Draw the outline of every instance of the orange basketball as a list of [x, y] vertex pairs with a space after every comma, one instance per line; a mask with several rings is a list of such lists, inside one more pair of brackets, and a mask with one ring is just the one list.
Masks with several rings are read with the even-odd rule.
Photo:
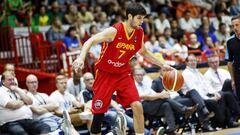
[[183, 85], [184, 81], [184, 79], [181, 72], [177, 70], [172, 70], [165, 72], [163, 76], [162, 82], [165, 89], [171, 91], [179, 91]]

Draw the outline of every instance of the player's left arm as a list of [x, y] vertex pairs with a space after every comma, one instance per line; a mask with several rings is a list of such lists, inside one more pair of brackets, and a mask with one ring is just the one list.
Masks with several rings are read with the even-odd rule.
[[157, 65], [161, 68], [165, 67], [163, 68], [173, 69], [173, 68], [169, 66], [164, 64], [164, 61], [161, 61], [154, 56], [149, 50], [147, 50], [144, 44], [143, 38], [142, 40], [142, 46], [139, 52], [142, 56], [152, 63]]

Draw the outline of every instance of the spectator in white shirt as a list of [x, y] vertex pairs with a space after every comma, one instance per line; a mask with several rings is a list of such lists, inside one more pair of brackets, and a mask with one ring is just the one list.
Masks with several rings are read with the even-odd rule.
[[55, 115], [54, 116], [54, 111], [58, 108], [57, 104], [50, 100], [50, 99], [47, 94], [38, 92], [37, 90], [38, 88], [38, 80], [36, 76], [32, 74], [31, 74], [26, 77], [26, 85], [28, 89], [28, 91], [27, 95], [32, 99], [33, 103], [30, 108], [32, 110], [34, 119], [37, 119], [46, 124], [50, 126], [51, 130], [52, 131], [56, 131], [62, 122], [62, 118]]
[[26, 95], [26, 91], [20, 88], [15, 85], [14, 77], [12, 73], [8, 71], [7, 71], [2, 74], [2, 80], [3, 86], [0, 87], [0, 115], [1, 113], [0, 122], [0, 128], [1, 132], [10, 134], [11, 135], [27, 135], [30, 133], [34, 135], [44, 135], [49, 133], [51, 128], [47, 125], [37, 120], [33, 120], [32, 117], [32, 112], [27, 105], [31, 105], [32, 101], [30, 97]]
[[[228, 71], [225, 69], [219, 68], [219, 62], [220, 64], [219, 57], [215, 55], [212, 56], [208, 58], [208, 63], [209, 67], [207, 71], [205, 72], [204, 76], [208, 81], [209, 83], [210, 81], [210, 85], [218, 91], [222, 91], [220, 90], [227, 91], [232, 91], [232, 87], [228, 87], [231, 86], [231, 80], [230, 82], [231, 77], [229, 71]], [[224, 83], [226, 85], [228, 85], [224, 87], [224, 90], [223, 87]], [[230, 85], [226, 84], [229, 83], [230, 83]]]
[[143, 80], [145, 72], [142, 68], [136, 68], [138, 69], [134, 69], [134, 77], [136, 86], [140, 96], [142, 100], [143, 107], [144, 113], [148, 115], [149, 116], [159, 117], [164, 116], [164, 117], [166, 120], [167, 126], [168, 124], [167, 132], [170, 135], [180, 135], [179, 133], [175, 132], [175, 120], [173, 112], [174, 112], [173, 109], [179, 114], [184, 114], [185, 119], [186, 118], [190, 116], [196, 109], [195, 107], [188, 107], [178, 102], [171, 99], [170, 98], [170, 94], [169, 92], [164, 90], [160, 93], [156, 93], [153, 89], [144, 83]]
[[166, 13], [162, 12], [159, 13], [159, 18], [155, 19], [154, 22], [155, 26], [157, 30], [158, 35], [159, 34], [163, 34], [165, 28], [171, 28], [169, 20], [166, 18]]
[[147, 49], [151, 52], [154, 53], [154, 46], [158, 46], [159, 42], [158, 42], [155, 34], [152, 34], [148, 37], [150, 37], [150, 40], [145, 42], [145, 44], [144, 44], [146, 48]]
[[216, 55], [214, 55], [208, 58], [208, 63], [209, 67], [207, 71], [205, 72], [204, 76], [210, 83], [210, 85], [218, 91], [230, 91], [234, 96], [239, 103], [239, 99], [236, 94], [236, 90], [232, 88], [231, 81], [231, 76], [228, 70], [224, 69], [219, 67], [219, 62], [220, 64], [219, 57]]
[[[4, 65], [4, 72], [7, 71], [8, 71], [14, 76], [15, 84], [16, 85], [18, 85], [18, 83], [15, 72], [15, 66], [12, 64], [8, 63]], [[0, 83], [1, 81], [1, 79], [2, 75], [0, 75]], [[0, 84], [1, 87], [1, 83]]]
[[[231, 119], [231, 114], [228, 113], [230, 112], [234, 112], [238, 117], [240, 114], [240, 108], [238, 105], [236, 100], [230, 92], [225, 92], [221, 91], [221, 92], [218, 91], [210, 85], [208, 81], [201, 73], [197, 68], [197, 62], [196, 57], [192, 54], [187, 57], [186, 61], [187, 63], [187, 67], [183, 72], [184, 81], [183, 92], [187, 92], [194, 89], [198, 92], [205, 101], [209, 102], [216, 102], [215, 107], [211, 108], [208, 108], [215, 112], [215, 117], [217, 121], [217, 125], [223, 127], [227, 126], [230, 127], [237, 127], [239, 124], [235, 122], [235, 121]], [[225, 122], [223, 121], [227, 121], [227, 123]], [[228, 111], [225, 110], [230, 110]]]
[[190, 14], [191, 14], [189, 10], [186, 10], [184, 13], [184, 17], [181, 17], [179, 21], [179, 24], [180, 28], [184, 30], [185, 32], [194, 33], [197, 28], [197, 26], [193, 19], [194, 18], [191, 18]]
[[84, 105], [77, 101], [75, 97], [67, 91], [66, 92], [67, 77], [63, 75], [58, 75], [56, 78], [56, 84], [57, 90], [55, 90], [52, 94], [51, 92], [50, 98], [56, 102], [57, 102], [58, 106], [59, 106], [57, 110], [55, 111], [56, 115], [61, 116], [63, 115], [63, 111], [66, 110], [67, 110], [70, 115], [71, 120], [74, 127], [80, 126], [86, 123], [87, 123], [89, 130], [91, 125], [91, 120], [89, 119], [83, 120], [80, 115], [84, 108]]
[[77, 73], [73, 71], [73, 75], [72, 77], [68, 79], [67, 84], [67, 91], [73, 95], [74, 95], [76, 99], [78, 97], [80, 92], [81, 92], [81, 90], [85, 89], [85, 85], [83, 81], [83, 78], [81, 77], [82, 75], [83, 74], [79, 72]]

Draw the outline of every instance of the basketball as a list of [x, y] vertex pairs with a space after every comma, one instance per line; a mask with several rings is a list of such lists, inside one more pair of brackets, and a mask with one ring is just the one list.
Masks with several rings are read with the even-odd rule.
[[183, 85], [184, 81], [184, 79], [181, 72], [177, 70], [170, 70], [172, 71], [168, 71], [164, 73], [162, 81], [164, 88], [169, 91], [179, 91]]

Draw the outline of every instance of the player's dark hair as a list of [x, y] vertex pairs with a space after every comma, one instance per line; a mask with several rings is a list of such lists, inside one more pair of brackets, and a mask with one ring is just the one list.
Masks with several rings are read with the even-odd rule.
[[127, 7], [126, 12], [126, 17], [128, 20], [128, 14], [131, 14], [133, 17], [137, 15], [146, 15], [146, 11], [144, 7], [138, 3], [132, 2], [134, 3], [130, 3]]

